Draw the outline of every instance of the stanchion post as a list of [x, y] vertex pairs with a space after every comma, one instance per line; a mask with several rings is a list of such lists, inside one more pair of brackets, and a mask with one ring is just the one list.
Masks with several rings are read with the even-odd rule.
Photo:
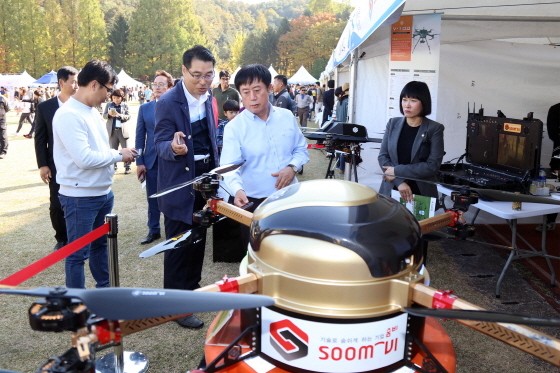
[[[113, 354], [107, 354], [96, 362], [96, 373], [131, 373], [144, 373], [148, 368], [149, 362], [145, 355], [139, 352], [123, 351], [122, 340], [121, 344], [113, 348]], [[108, 247], [108, 255], [109, 279], [111, 287], [120, 287], [119, 267], [118, 256], [118, 216], [115, 214], [106, 214], [105, 219], [106, 223], [109, 223], [109, 231], [107, 235]]]

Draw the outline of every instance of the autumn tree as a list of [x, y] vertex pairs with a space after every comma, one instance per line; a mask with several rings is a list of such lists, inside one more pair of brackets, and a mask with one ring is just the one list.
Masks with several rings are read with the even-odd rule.
[[79, 64], [78, 58], [79, 52], [79, 27], [78, 10], [79, 0], [60, 0], [62, 9], [64, 9], [64, 13], [66, 21], [66, 25], [69, 34], [69, 38], [67, 42], [68, 48], [68, 54], [69, 64], [73, 66], [78, 69], [82, 67]]
[[197, 44], [205, 44], [205, 40], [202, 34], [199, 22], [193, 11], [191, 0], [140, 0], [137, 11], [133, 15], [131, 20], [128, 47], [130, 54], [130, 69], [133, 75], [138, 76], [145, 74], [152, 76], [157, 69], [163, 69], [175, 76], [180, 76], [181, 72], [182, 56], [185, 50]]
[[80, 0], [78, 10], [79, 32], [79, 41], [78, 56], [79, 66], [83, 66], [89, 61], [93, 59], [105, 59], [108, 44], [108, 40], [104, 21], [99, 2], [99, 0]]
[[239, 66], [243, 65], [243, 50], [245, 42], [247, 38], [247, 34], [243, 33], [236, 33], [234, 40], [230, 48], [231, 54], [229, 66], [232, 71], [233, 71]]
[[68, 65], [70, 61], [69, 54], [70, 50], [68, 46], [70, 38], [70, 33], [66, 24], [67, 20], [63, 15], [59, 0], [45, 0], [44, 7], [45, 18], [49, 20], [46, 24], [46, 32], [45, 47], [47, 63], [49, 68], [56, 71], [59, 68], [65, 65]]
[[319, 69], [314, 65], [317, 60], [328, 60], [345, 26], [346, 22], [336, 18], [335, 14], [321, 13], [309, 17], [302, 16], [290, 22], [290, 31], [281, 37], [278, 43], [278, 49], [279, 57], [283, 67], [285, 66], [289, 75], [294, 74], [302, 64], [309, 71]]

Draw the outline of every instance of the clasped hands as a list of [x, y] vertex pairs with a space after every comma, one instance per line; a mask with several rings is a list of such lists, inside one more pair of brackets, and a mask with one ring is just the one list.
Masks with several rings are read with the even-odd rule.
[[[412, 191], [410, 187], [407, 182], [402, 182], [397, 188], [403, 200], [409, 203], [413, 201], [413, 195]], [[390, 166], [383, 166], [384, 170], [385, 168], [384, 176], [383, 176], [387, 181], [392, 182], [395, 178], [394, 167]]]

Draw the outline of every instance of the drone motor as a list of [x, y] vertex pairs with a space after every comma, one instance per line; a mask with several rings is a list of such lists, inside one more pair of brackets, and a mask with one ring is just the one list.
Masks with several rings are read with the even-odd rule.
[[87, 324], [90, 313], [84, 304], [77, 299], [59, 298], [58, 297], [52, 298], [47, 298], [33, 303], [29, 309], [29, 320], [32, 330], [50, 332], [75, 331]]

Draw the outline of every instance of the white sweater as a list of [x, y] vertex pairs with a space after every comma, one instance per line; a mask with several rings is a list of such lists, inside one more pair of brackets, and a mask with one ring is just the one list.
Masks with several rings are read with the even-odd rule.
[[110, 192], [114, 173], [113, 164], [123, 159], [117, 150], [110, 149], [105, 123], [97, 109], [88, 106], [71, 97], [68, 101], [57, 110], [53, 119], [53, 152], [57, 173], [56, 180], [60, 185], [60, 194], [72, 197], [88, 197], [105, 195]]

